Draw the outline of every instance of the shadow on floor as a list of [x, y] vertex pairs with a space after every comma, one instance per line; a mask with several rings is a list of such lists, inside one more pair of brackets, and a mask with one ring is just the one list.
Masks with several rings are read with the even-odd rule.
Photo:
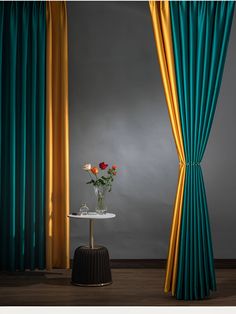
[[28, 271], [22, 272], [18, 271], [20, 272], [0, 272], [0, 287], [20, 287], [39, 284], [49, 284], [57, 286], [61, 286], [63, 285], [67, 286], [70, 285], [70, 278], [69, 271], [67, 276], [65, 276], [65, 273], [60, 271], [56, 272], [38, 271]]
[[0, 273], [0, 305], [67, 305], [86, 306], [90, 305], [103, 306], [158, 306], [162, 305], [175, 306], [236, 306], [236, 270], [216, 270], [217, 286], [217, 291], [212, 293], [208, 299], [196, 301], [189, 301], [177, 300], [169, 294], [163, 293], [163, 286], [165, 271], [161, 269], [112, 269], [113, 285], [101, 288], [79, 287], [71, 286], [71, 271], [55, 270], [51, 272], [38, 271], [32, 272], [28, 271], [24, 272], [6, 273]]

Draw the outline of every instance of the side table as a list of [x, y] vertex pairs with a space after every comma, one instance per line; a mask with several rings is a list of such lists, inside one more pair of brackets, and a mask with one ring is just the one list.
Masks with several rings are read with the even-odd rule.
[[90, 212], [86, 215], [68, 215], [69, 218], [80, 219], [85, 219], [89, 220], [89, 245], [76, 248], [74, 255], [72, 271], [72, 276], [71, 283], [75, 285], [82, 286], [103, 286], [108, 285], [112, 283], [112, 279], [110, 267], [110, 262], [108, 250], [103, 246], [98, 246], [94, 244], [94, 220], [107, 219], [114, 218], [116, 215], [112, 213], [108, 213], [101, 215], [96, 213]]

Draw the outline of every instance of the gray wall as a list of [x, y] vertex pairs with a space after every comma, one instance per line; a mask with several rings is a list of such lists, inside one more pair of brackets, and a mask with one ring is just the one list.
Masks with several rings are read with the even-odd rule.
[[[108, 204], [111, 212], [118, 214], [116, 219], [96, 222], [95, 234], [97, 242], [108, 247], [112, 258], [165, 258], [167, 253], [173, 206], [177, 182], [178, 162], [166, 106], [156, 53], [149, 10], [147, 2], [68, 2], [69, 58], [70, 147], [70, 183], [71, 211], [77, 210], [82, 202], [86, 202], [91, 209], [95, 207], [95, 197], [91, 186], [85, 184], [88, 178], [81, 168], [84, 162], [105, 161], [119, 165], [119, 173], [112, 192], [108, 196]], [[203, 165], [212, 230], [215, 258], [236, 258], [236, 230], [235, 226], [236, 208], [236, 192], [235, 188], [236, 174], [235, 162], [236, 158], [235, 136], [236, 132], [236, 90], [235, 86], [236, 74], [236, 23], [234, 19], [222, 86], [215, 118]], [[88, 225], [83, 221], [71, 221], [71, 256], [76, 246], [86, 243], [88, 238]]]

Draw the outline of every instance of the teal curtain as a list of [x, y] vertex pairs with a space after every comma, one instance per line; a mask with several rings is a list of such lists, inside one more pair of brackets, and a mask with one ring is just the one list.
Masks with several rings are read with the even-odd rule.
[[0, 263], [0, 270], [22, 270], [26, 269], [45, 268], [45, 235], [44, 210], [45, 202], [44, 198], [45, 176], [45, 65], [46, 43], [46, 10], [44, 2], [11, 2], [0, 2], [0, 150]]
[[173, 44], [181, 121], [186, 161], [186, 175], [183, 200], [178, 269], [176, 293], [177, 299], [191, 300], [204, 298], [210, 295], [210, 290], [215, 290], [216, 286], [211, 235], [208, 213], [207, 202], [202, 173], [200, 164], [204, 154], [213, 120], [223, 72], [234, 9], [234, 2], [206, 2], [184, 1], [182, 2], [170, 2]]

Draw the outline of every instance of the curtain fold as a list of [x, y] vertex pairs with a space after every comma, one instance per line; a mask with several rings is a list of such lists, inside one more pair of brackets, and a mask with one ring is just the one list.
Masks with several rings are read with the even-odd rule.
[[[191, 300], [196, 299], [202, 299], [210, 295], [210, 290], [216, 290], [212, 244], [206, 196], [202, 172], [200, 164], [204, 154], [213, 120], [223, 72], [234, 9], [234, 2], [215, 2], [211, 1], [205, 2], [189, 1], [155, 2], [150, 1], [150, 7], [160, 66], [164, 85], [165, 93], [167, 89], [165, 81], [167, 76], [175, 77], [175, 84], [169, 88], [168, 94], [173, 94], [173, 90], [177, 88], [177, 98], [176, 102], [179, 111], [180, 123], [179, 138], [182, 136], [184, 156], [183, 166], [185, 170], [185, 178], [181, 192], [182, 201], [180, 205], [177, 197], [175, 202], [173, 222], [171, 233], [166, 275], [165, 289], [166, 293], [171, 290], [177, 299]], [[169, 57], [171, 58], [175, 68], [167, 67], [164, 75], [163, 65]], [[176, 233], [176, 207], [179, 213], [178, 232]], [[168, 108], [170, 108], [170, 100], [166, 96]], [[170, 113], [172, 128], [175, 123]], [[175, 254], [175, 262], [173, 265], [173, 254]], [[169, 53], [170, 45], [173, 52]], [[172, 252], [175, 246], [175, 253]], [[166, 36], [167, 31], [170, 35]]]
[[45, 226], [44, 222], [45, 216], [45, 194], [44, 190], [45, 180], [45, 56], [46, 26], [45, 3], [41, 2], [0, 2], [0, 145], [1, 149], [0, 156], [0, 236], [1, 240], [0, 251], [0, 270], [7, 270], [45, 268]]
[[68, 107], [68, 58], [67, 35], [67, 18], [66, 3], [54, 1], [46, 3], [47, 25], [47, 40], [46, 59], [47, 64], [46, 83], [47, 86], [46, 109], [47, 141], [46, 146], [46, 158], [47, 162], [46, 177], [46, 206], [47, 210], [46, 217], [46, 238], [47, 268], [69, 268], [69, 224], [67, 216], [69, 213], [69, 130]]
[[171, 20], [169, 5], [167, 1], [151, 1], [149, 2], [153, 26], [153, 28], [161, 73], [166, 99], [169, 115], [180, 163], [179, 172], [178, 183], [174, 208], [168, 254], [165, 287], [164, 289], [166, 293], [171, 290], [174, 296], [177, 277], [178, 252], [181, 217], [185, 176], [186, 169], [182, 166], [185, 164], [185, 157], [180, 118], [175, 70], [173, 49], [172, 40]]
[[7, 270], [45, 268], [69, 268], [69, 228], [67, 216], [69, 209], [69, 159], [68, 84], [67, 20], [66, 3], [62, 2], [24, 1], [20, 2], [0, 2], [0, 212], [1, 216], [0, 223], [0, 269]]
[[175, 64], [181, 122], [184, 144], [187, 169], [184, 191], [184, 199], [182, 211], [182, 220], [180, 240], [178, 275], [176, 290], [176, 298], [185, 300], [200, 299], [209, 296], [211, 290], [216, 290], [212, 243], [206, 196], [205, 191], [203, 177], [200, 164], [203, 157], [213, 120], [223, 72], [233, 15], [234, 9], [234, 2], [170, 2], [170, 6]]

